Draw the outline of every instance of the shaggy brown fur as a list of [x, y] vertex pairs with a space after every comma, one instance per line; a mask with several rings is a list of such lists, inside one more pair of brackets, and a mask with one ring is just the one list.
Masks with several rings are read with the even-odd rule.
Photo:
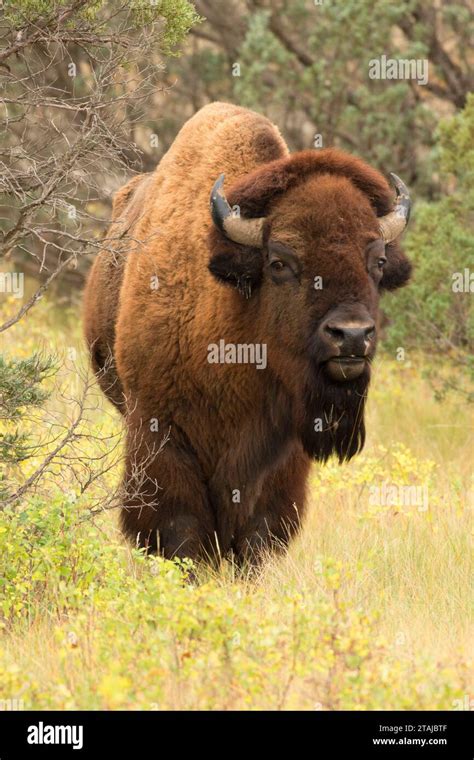
[[[257, 557], [262, 547], [285, 545], [300, 525], [305, 503], [305, 486], [312, 458], [324, 460], [333, 452], [342, 460], [355, 454], [364, 444], [363, 410], [369, 379], [369, 362], [358, 380], [337, 383], [328, 377], [327, 319], [334, 314], [347, 320], [378, 319], [379, 291], [402, 286], [409, 277], [410, 265], [395, 243], [386, 247], [387, 262], [382, 277], [369, 258], [381, 245], [377, 217], [390, 211], [394, 197], [385, 179], [362, 161], [335, 149], [290, 154], [277, 128], [264, 117], [231, 104], [216, 103], [202, 109], [186, 123], [153, 174], [133, 179], [116, 197], [110, 239], [127, 230], [127, 255], [115, 255], [104, 247], [91, 272], [85, 299], [85, 329], [94, 367], [107, 394], [126, 416], [127, 434], [125, 486], [128, 496], [122, 512], [122, 528], [131, 539], [168, 557], [225, 555], [232, 549], [239, 560]], [[224, 172], [227, 197], [246, 216], [266, 216], [264, 249], [255, 249], [229, 242], [212, 225], [209, 209], [209, 192], [219, 173]], [[267, 368], [260, 370], [251, 364], [209, 364], [208, 347], [222, 340], [232, 344], [266, 344]], [[288, 278], [278, 281], [271, 264], [275, 252], [286, 251], [291, 260]], [[314, 277], [322, 277], [323, 290], [314, 289]], [[315, 420], [323, 420], [323, 430], [315, 430]], [[368, 358], [376, 351], [374, 337]], [[167, 443], [156, 453], [168, 433]]]
[[119, 294], [123, 276], [123, 271], [127, 253], [134, 247], [133, 228], [139, 218], [150, 179], [150, 175], [138, 175], [128, 182], [126, 186], [116, 193], [113, 203], [113, 221], [104, 244], [104, 249], [96, 259], [89, 276], [84, 296], [84, 326], [86, 339], [90, 349], [92, 365], [104, 392], [120, 411], [125, 411], [123, 388], [116, 373], [114, 357], [115, 326], [118, 310]]

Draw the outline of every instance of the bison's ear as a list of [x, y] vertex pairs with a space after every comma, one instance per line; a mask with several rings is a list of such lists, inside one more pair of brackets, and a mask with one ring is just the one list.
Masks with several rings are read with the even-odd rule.
[[212, 229], [209, 235], [210, 253], [209, 270], [214, 277], [221, 282], [236, 288], [242, 294], [249, 298], [254, 289], [259, 286], [262, 278], [263, 266], [263, 260], [262, 249], [237, 244], [227, 239], [215, 229]]
[[412, 271], [412, 264], [395, 242], [391, 243], [386, 246], [386, 255], [387, 261], [383, 271], [383, 276], [380, 285], [381, 289], [391, 291], [403, 286], [407, 284], [410, 278]]

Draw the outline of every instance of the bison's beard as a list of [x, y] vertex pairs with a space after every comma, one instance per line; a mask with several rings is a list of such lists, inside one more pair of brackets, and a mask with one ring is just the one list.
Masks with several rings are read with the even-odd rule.
[[324, 462], [334, 453], [341, 462], [350, 459], [362, 450], [365, 440], [364, 410], [370, 378], [370, 369], [368, 365], [362, 375], [354, 381], [339, 383], [332, 382], [325, 374], [323, 368], [318, 367], [306, 381], [303, 397], [303, 411], [301, 423], [301, 441], [306, 452], [316, 460]]

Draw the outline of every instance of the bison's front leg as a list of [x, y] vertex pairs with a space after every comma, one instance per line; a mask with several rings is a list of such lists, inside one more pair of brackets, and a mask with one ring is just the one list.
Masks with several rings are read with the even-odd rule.
[[206, 488], [196, 456], [178, 441], [168, 440], [158, 453], [152, 446], [149, 435], [129, 433], [127, 444], [126, 471], [124, 481], [124, 505], [121, 515], [122, 530], [133, 542], [151, 552], [159, 552], [167, 559], [188, 557], [195, 560], [212, 558], [214, 550], [215, 523]]
[[234, 549], [236, 560], [239, 565], [248, 564], [256, 567], [269, 552], [280, 551], [287, 547], [290, 540], [298, 531], [304, 514], [306, 483], [310, 466], [310, 460], [299, 445], [286, 461], [271, 473], [266, 479], [252, 516], [236, 535]]

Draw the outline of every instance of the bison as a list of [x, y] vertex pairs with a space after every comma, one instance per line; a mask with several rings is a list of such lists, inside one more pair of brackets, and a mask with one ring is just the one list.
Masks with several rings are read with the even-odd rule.
[[409, 193], [401, 180], [392, 174], [396, 196], [385, 178], [362, 160], [335, 148], [290, 153], [277, 128], [265, 117], [239, 106], [214, 102], [196, 113], [184, 126], [154, 172], [133, 178], [114, 198], [112, 225], [91, 271], [85, 293], [85, 333], [94, 370], [105, 393], [124, 416], [127, 434], [121, 526], [125, 534], [140, 546], [170, 558], [215, 559], [233, 554], [237, 563], [258, 563], [267, 550], [284, 548], [300, 526], [305, 510], [305, 490], [311, 463], [336, 455], [341, 463], [355, 455], [364, 445], [364, 410], [380, 319], [379, 296], [406, 284], [412, 267], [398, 245], [410, 213]]

